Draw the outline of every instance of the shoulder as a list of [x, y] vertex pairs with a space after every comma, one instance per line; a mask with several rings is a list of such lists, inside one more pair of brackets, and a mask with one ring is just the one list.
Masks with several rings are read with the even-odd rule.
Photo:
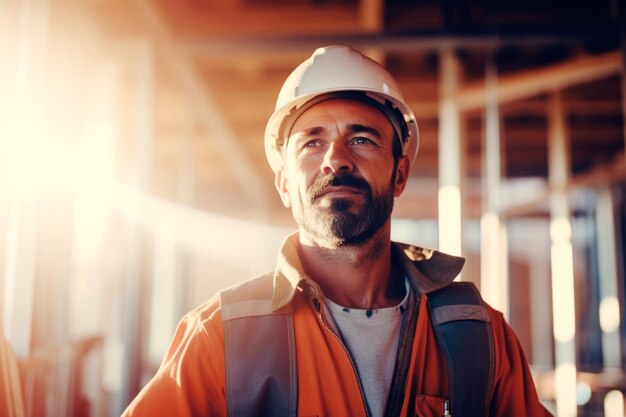
[[273, 288], [273, 273], [269, 273], [250, 279], [220, 291], [204, 303], [190, 311], [182, 318], [181, 325], [203, 329], [209, 333], [211, 328], [215, 329], [222, 326], [222, 321], [230, 319], [234, 311], [239, 311], [243, 304], [253, 305], [262, 302], [271, 303], [272, 292]]
[[223, 321], [227, 321], [240, 318], [269, 315], [273, 314], [272, 302], [274, 289], [274, 273], [268, 273], [224, 290], [219, 293], [221, 316]]
[[273, 273], [269, 273], [255, 277], [219, 291], [207, 301], [187, 313], [187, 315], [202, 320], [212, 320], [216, 314], [220, 311], [223, 306], [233, 302], [266, 298], [271, 298], [272, 294]]
[[214, 333], [221, 328], [225, 309], [227, 314], [232, 305], [245, 301], [264, 299], [266, 296], [271, 299], [272, 289], [272, 272], [264, 275], [250, 279], [228, 288], [221, 290], [205, 302], [185, 314], [180, 321], [179, 326], [187, 329], [187, 331], [193, 329], [197, 332], [203, 332]]
[[266, 299], [272, 299], [274, 273], [268, 273], [263, 275], [253, 278], [231, 287], [225, 289], [219, 292], [218, 295], [222, 306], [236, 302], [243, 301]]

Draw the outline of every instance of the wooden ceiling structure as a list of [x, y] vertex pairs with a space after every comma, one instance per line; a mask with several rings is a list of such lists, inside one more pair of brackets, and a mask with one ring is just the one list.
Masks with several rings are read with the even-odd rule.
[[[320, 46], [339, 43], [352, 45], [385, 64], [397, 79], [408, 103], [416, 114], [421, 134], [420, 151], [411, 172], [413, 184], [396, 204], [396, 216], [436, 218], [441, 84], [441, 52], [452, 51], [460, 68], [461, 78], [454, 98], [462, 115], [462, 174], [469, 216], [477, 216], [480, 208], [486, 69], [492, 63], [497, 75], [503, 181], [548, 176], [546, 99], [552, 91], [561, 91], [568, 124], [572, 175], [584, 183], [609, 170], [609, 182], [622, 175], [624, 162], [622, 21], [618, 1], [551, 1], [313, 0], [139, 0], [133, 2], [111, 1], [92, 2], [89, 6], [106, 37], [124, 40], [147, 36], [153, 65], [154, 134], [151, 190], [153, 194], [207, 211], [276, 224], [290, 224], [290, 214], [282, 206], [273, 188], [273, 177], [264, 157], [263, 132], [281, 84], [292, 69]], [[191, 180], [182, 192], [180, 177]]]

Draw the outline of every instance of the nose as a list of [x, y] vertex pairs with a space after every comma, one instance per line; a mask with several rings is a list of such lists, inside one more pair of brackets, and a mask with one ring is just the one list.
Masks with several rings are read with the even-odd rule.
[[332, 142], [329, 146], [324, 156], [321, 169], [324, 174], [335, 173], [342, 171], [352, 171], [353, 165], [349, 150], [342, 144], [337, 142]]

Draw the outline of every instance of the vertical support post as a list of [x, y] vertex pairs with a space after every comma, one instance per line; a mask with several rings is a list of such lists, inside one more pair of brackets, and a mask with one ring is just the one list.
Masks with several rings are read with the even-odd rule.
[[552, 347], [551, 305], [550, 298], [550, 260], [546, 255], [549, 251], [549, 241], [545, 238], [545, 223], [538, 224], [534, 223], [530, 225], [529, 235], [538, 237], [535, 242], [527, 247], [530, 282], [530, 295], [532, 302], [530, 313], [532, 337], [532, 364], [546, 370], [553, 368]]
[[497, 84], [497, 70], [491, 58], [486, 64], [486, 103], [484, 123], [484, 133], [482, 151], [482, 180], [483, 209], [481, 221], [481, 292], [486, 301], [499, 310], [508, 318], [509, 313], [508, 302], [508, 277], [506, 265], [506, 237], [503, 240], [504, 232], [500, 217], [501, 201], [501, 158], [500, 135], [500, 120]]
[[624, 153], [624, 163], [626, 166], [626, 4], [622, 1], [616, 1], [615, 3], [618, 9], [617, 11], [620, 24], [619, 26], [620, 30], [620, 41], [622, 58], [621, 81], [622, 114], [624, 122], [623, 125]]
[[[72, 241], [68, 245], [69, 258], [69, 292], [63, 288], [56, 290], [68, 292], [68, 318], [57, 325], [65, 325], [72, 340], [84, 340], [95, 335], [105, 336], [103, 340], [107, 342], [118, 340], [117, 346], [123, 346], [119, 332], [108, 332], [110, 326], [121, 325], [119, 300], [122, 283], [115, 288], [117, 292], [107, 291], [111, 286], [110, 274], [121, 280], [121, 276], [111, 273], [111, 266], [106, 255], [112, 242], [112, 208], [114, 188], [116, 147], [119, 133], [117, 116], [119, 110], [123, 66], [117, 50], [113, 49], [106, 56], [106, 63], [90, 67], [88, 85], [82, 93], [85, 116], [78, 144], [76, 159], [78, 176], [73, 185], [73, 214], [69, 228]], [[102, 409], [104, 402], [110, 400], [101, 395], [109, 380], [118, 380], [122, 377], [121, 366], [115, 355], [102, 367], [103, 353], [98, 349], [80, 357], [80, 365], [86, 378], [71, 372], [72, 367], [67, 370], [70, 389], [80, 389], [83, 398], [90, 402], [91, 410]], [[79, 399], [69, 393], [68, 416], [78, 412]], [[61, 235], [57, 233], [54, 238], [58, 240]], [[112, 345], [107, 344], [107, 354]]]
[[[91, 335], [101, 333], [102, 304], [106, 305], [108, 301], [102, 300], [104, 275], [102, 265], [110, 222], [114, 175], [115, 148], [117, 133], [115, 125], [119, 90], [114, 87], [120, 85], [121, 71], [120, 65], [112, 64], [102, 65], [90, 77], [90, 88], [83, 93], [87, 117], [79, 139], [77, 155], [81, 177], [74, 186], [74, 210], [71, 259], [72, 257], [69, 306], [71, 312], [69, 330], [75, 340]], [[93, 299], [100, 299], [98, 303], [94, 303]]]
[[461, 139], [460, 110], [455, 95], [458, 89], [460, 76], [460, 66], [457, 58], [452, 50], [447, 49], [440, 51], [440, 75], [439, 124], [439, 193], [438, 197], [439, 217], [439, 250], [455, 255], [461, 255], [461, 222], [462, 218], [461, 209]]
[[40, 191], [37, 175], [22, 164], [39, 145], [46, 133], [44, 128], [38, 128], [44, 124], [45, 117], [33, 109], [45, 108], [46, 88], [45, 80], [47, 64], [49, 1], [19, 1], [16, 55], [13, 59], [15, 71], [7, 85], [6, 97], [0, 98], [0, 184], [1, 190], [0, 203], [5, 203], [0, 211], [6, 217], [6, 230], [4, 250], [3, 276], [1, 282], [0, 316], [4, 322], [4, 335], [20, 358], [26, 358], [31, 353], [35, 280], [35, 268], [39, 213]]
[[[122, 291], [122, 301], [123, 317], [121, 333], [123, 342], [122, 367], [123, 376], [116, 406], [114, 412], [120, 414], [133, 397], [137, 394], [140, 388], [141, 348], [140, 337], [146, 333], [141, 331], [141, 324], [142, 308], [146, 302], [143, 287], [144, 276], [143, 272], [144, 264], [141, 233], [138, 220], [131, 219], [128, 227], [126, 268]], [[138, 46], [138, 60], [136, 66], [136, 74], [137, 96], [135, 112], [135, 121], [137, 130], [135, 152], [134, 180], [136, 188], [140, 190], [148, 190], [151, 180], [151, 171], [152, 151], [154, 135], [154, 61], [152, 45], [147, 41], [141, 41]], [[136, 211], [134, 216], [141, 216]]]
[[605, 395], [604, 402], [604, 413], [605, 417], [622, 417], [625, 415], [624, 404], [624, 395], [621, 391], [617, 390], [611, 390]]
[[32, 323], [35, 280], [35, 252], [37, 232], [37, 217], [38, 200], [36, 196], [13, 196], [17, 198], [9, 206], [7, 240], [6, 244], [3, 293], [3, 307], [4, 333], [3, 337], [11, 344], [17, 356], [24, 359], [29, 357], [31, 350]]
[[575, 314], [573, 252], [571, 240], [571, 226], [569, 202], [566, 188], [570, 172], [569, 161], [569, 147], [566, 120], [561, 94], [557, 91], [550, 94], [548, 100], [548, 164], [550, 192], [550, 225], [552, 286], [555, 350], [555, 376], [557, 417], [573, 417], [577, 416], [576, 395], [576, 377], [575, 335], [576, 329]]
[[613, 195], [609, 186], [605, 186], [600, 189], [598, 193], [596, 211], [597, 239], [598, 245], [597, 250], [598, 256], [600, 301], [599, 310], [600, 324], [602, 332], [602, 342], [603, 362], [605, 370], [621, 370], [621, 343], [619, 331], [620, 325], [620, 310], [618, 292], [617, 250], [615, 240], [615, 227]]

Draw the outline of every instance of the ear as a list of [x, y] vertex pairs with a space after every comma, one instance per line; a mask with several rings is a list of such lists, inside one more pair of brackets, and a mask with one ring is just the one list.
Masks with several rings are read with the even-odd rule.
[[283, 171], [283, 168], [281, 168], [276, 171], [275, 176], [275, 186], [280, 196], [284, 206], [289, 209], [291, 206], [290, 196], [286, 177]]
[[396, 174], [394, 186], [394, 197], [399, 197], [403, 192], [406, 186], [408, 179], [410, 168], [410, 162], [407, 156], [403, 156], [399, 159], [396, 170]]

